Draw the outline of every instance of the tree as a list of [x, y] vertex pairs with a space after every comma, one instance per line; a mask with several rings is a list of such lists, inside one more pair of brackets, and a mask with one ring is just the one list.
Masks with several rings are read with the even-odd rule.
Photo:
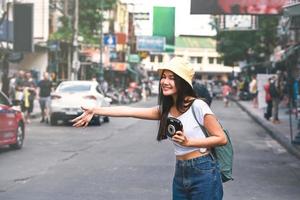
[[[83, 38], [83, 42], [87, 44], [99, 44], [99, 39], [100, 25], [101, 21], [105, 20], [101, 11], [110, 10], [115, 6], [117, 0], [79, 0], [79, 35]], [[50, 40], [60, 40], [70, 42], [72, 41], [72, 14], [73, 8], [69, 1], [69, 8], [67, 12], [62, 12], [64, 15], [59, 19], [62, 25], [58, 30], [58, 31], [50, 35]], [[65, 1], [61, 0], [60, 5], [64, 7]]]
[[227, 65], [232, 65], [236, 62], [243, 60], [247, 60], [249, 64], [250, 63], [263, 62], [267, 60], [272, 52], [277, 43], [277, 34], [278, 16], [258, 16], [259, 25], [259, 29], [250, 31], [218, 31], [217, 36], [218, 46], [217, 44], [217, 49], [223, 56], [224, 63]]

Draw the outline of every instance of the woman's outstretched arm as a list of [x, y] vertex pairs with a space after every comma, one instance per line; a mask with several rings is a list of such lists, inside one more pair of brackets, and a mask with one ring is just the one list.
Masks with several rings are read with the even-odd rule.
[[73, 126], [78, 127], [85, 126], [83, 127], [87, 126], [91, 119], [92, 119], [93, 115], [98, 115], [116, 117], [131, 117], [143, 119], [154, 120], [159, 120], [160, 118], [160, 112], [158, 106], [153, 107], [149, 108], [138, 108], [126, 106], [115, 106], [113, 107], [98, 107], [92, 108], [82, 107], [82, 108], [84, 112], [78, 117], [72, 120], [72, 122], [74, 122]]

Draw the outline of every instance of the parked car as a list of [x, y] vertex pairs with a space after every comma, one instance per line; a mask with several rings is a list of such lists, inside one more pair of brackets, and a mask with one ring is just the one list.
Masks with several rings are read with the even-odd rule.
[[[67, 122], [83, 113], [81, 106], [110, 106], [111, 98], [105, 97], [97, 81], [62, 81], [58, 86], [55, 91], [51, 94], [50, 113], [50, 125], [57, 125], [58, 121], [62, 121]], [[109, 118], [107, 117], [95, 115], [92, 120], [92, 123], [99, 125], [103, 122], [109, 122]]]
[[14, 107], [6, 95], [0, 91], [0, 146], [3, 145], [9, 145], [11, 148], [16, 149], [21, 149], [23, 146], [25, 135], [25, 123], [24, 117], [21, 111], [16, 108], [18, 107]]
[[220, 83], [216, 83], [216, 84], [212, 86], [212, 91], [213, 97], [217, 99], [221, 99], [222, 97], [222, 84]]

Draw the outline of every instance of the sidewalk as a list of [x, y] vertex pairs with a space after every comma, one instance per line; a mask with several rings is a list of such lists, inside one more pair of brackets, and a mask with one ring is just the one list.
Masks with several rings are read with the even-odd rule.
[[[251, 101], [241, 101], [234, 99], [231, 100], [235, 102], [236, 102], [239, 107], [243, 110], [259, 124], [276, 140], [292, 154], [299, 158], [300, 160], [300, 145], [292, 144], [292, 139], [290, 138], [294, 138], [300, 131], [300, 130], [297, 129], [297, 125], [298, 121], [295, 116], [295, 114], [291, 114], [291, 121], [288, 112], [288, 108], [287, 108], [280, 106], [279, 111], [279, 118], [281, 122], [282, 123], [276, 124], [274, 124], [270, 121], [266, 120], [264, 117], [264, 109], [254, 108]], [[300, 120], [300, 113], [298, 117]]]

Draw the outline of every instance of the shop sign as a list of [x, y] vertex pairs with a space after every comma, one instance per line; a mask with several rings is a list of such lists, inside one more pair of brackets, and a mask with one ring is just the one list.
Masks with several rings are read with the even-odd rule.
[[131, 63], [139, 63], [140, 61], [140, 59], [139, 55], [135, 54], [131, 54], [127, 56], [129, 57], [128, 58], [127, 61]]
[[166, 41], [165, 37], [153, 36], [137, 36], [136, 40], [137, 50], [137, 51], [141, 51], [158, 52], [163, 52], [165, 48], [165, 45]]

